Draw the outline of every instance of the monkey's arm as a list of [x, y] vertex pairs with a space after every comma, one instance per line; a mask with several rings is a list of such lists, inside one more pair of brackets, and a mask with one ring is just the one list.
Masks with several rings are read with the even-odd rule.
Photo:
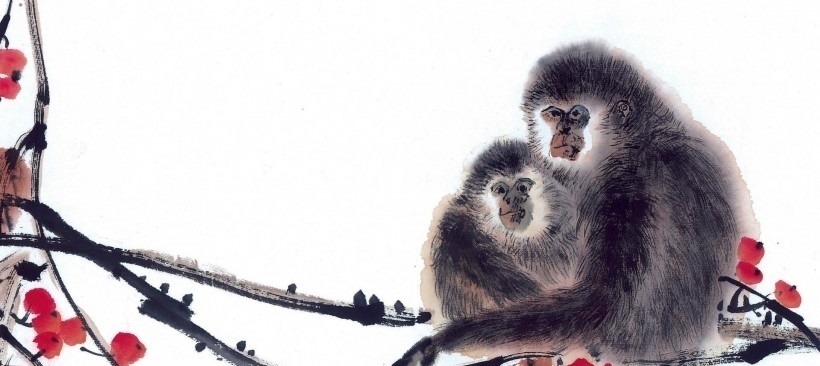
[[432, 264], [435, 274], [436, 292], [440, 299], [445, 317], [451, 319], [463, 317], [483, 309], [492, 308], [541, 294], [541, 286], [527, 270], [518, 266], [510, 256], [495, 246], [491, 239], [477, 229], [472, 218], [456, 210], [451, 210], [444, 215], [438, 229], [438, 233], [432, 245]]

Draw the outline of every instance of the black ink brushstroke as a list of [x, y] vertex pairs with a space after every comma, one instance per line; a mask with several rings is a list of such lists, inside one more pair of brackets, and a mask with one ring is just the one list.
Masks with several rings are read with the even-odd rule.
[[38, 265], [34, 263], [27, 261], [21, 261], [14, 266], [15, 272], [24, 280], [33, 282], [41, 280], [41, 275], [43, 271], [47, 268], [47, 264]]
[[55, 263], [51, 251], [45, 250], [47, 256], [48, 262], [52, 264], [51, 270], [56, 281], [57, 286], [63, 294], [76, 316], [81, 322], [84, 329], [88, 330], [87, 332], [95, 345], [96, 345], [105, 359], [113, 366], [118, 366], [113, 357], [103, 344], [102, 340], [98, 337], [92, 329], [91, 324], [85, 316], [68, 290]]
[[86, 257], [99, 266], [110, 273], [117, 279], [121, 279], [141, 294], [147, 298], [139, 308], [141, 313], [172, 327], [185, 334], [196, 341], [204, 343], [217, 355], [229, 361], [239, 365], [265, 365], [259, 361], [236, 351], [219, 340], [190, 320], [193, 313], [185, 304], [163, 293], [143, 280], [116, 260], [101, 253], [95, 243], [65, 223], [56, 212], [39, 202], [6, 195], [3, 202], [20, 208], [29, 213], [43, 227], [53, 233], [72, 242], [81, 253], [97, 253], [97, 255]]
[[[728, 282], [759, 297], [765, 301], [761, 302], [770, 310], [784, 319], [788, 321], [805, 334], [815, 347], [820, 351], [820, 339], [803, 322], [804, 318], [791, 310], [785, 307], [775, 300], [769, 299], [764, 295], [736, 280], [726, 276], [719, 277], [719, 281], [724, 282]], [[733, 303], [736, 299], [737, 291], [733, 297]]]
[[32, 199], [39, 202], [40, 194], [40, 173], [42, 152], [46, 147], [45, 132], [46, 128], [45, 121], [46, 110], [50, 102], [50, 94], [48, 80], [45, 67], [40, 35], [40, 29], [38, 21], [39, 17], [37, 9], [36, 0], [26, 0], [26, 5], [29, 31], [34, 62], [37, 86], [37, 91], [34, 112], [34, 125], [29, 135], [32, 135], [29, 146], [33, 149], [32, 164]]
[[[272, 288], [265, 290], [263, 295], [219, 277], [209, 272], [187, 268], [182, 265], [161, 261], [145, 256], [145, 254], [103, 245], [91, 242], [86, 242], [79, 246], [70, 240], [50, 238], [46, 239], [23, 235], [0, 235], [0, 246], [16, 246], [50, 250], [73, 255], [92, 260], [97, 257], [105, 257], [124, 264], [130, 264], [190, 279], [200, 284], [220, 289], [253, 300], [289, 309], [327, 315], [342, 319], [356, 321], [363, 324], [367, 323], [395, 327], [412, 326], [416, 324], [428, 322], [431, 318], [431, 313], [423, 311], [413, 315], [412, 309], [394, 314], [387, 314], [377, 321], [368, 315], [368, 307], [356, 308], [350, 304], [313, 297], [306, 299], [285, 295], [286, 291]], [[139, 276], [144, 281], [146, 276]], [[252, 286], [254, 283], [244, 283]]]
[[[43, 239], [22, 235], [12, 236], [0, 234], [0, 246], [21, 246], [56, 251], [79, 256], [95, 262], [102, 259], [108, 263], [131, 264], [190, 279], [198, 283], [227, 291], [254, 300], [285, 308], [333, 316], [338, 318], [355, 321], [367, 325], [375, 324], [390, 326], [410, 326], [429, 321], [432, 315], [428, 312], [421, 312], [416, 315], [407, 311], [393, 314], [384, 314], [379, 318], [375, 318], [378, 306], [371, 308], [370, 306], [358, 307], [348, 304], [317, 298], [313, 301], [301, 299], [295, 296], [288, 296], [284, 290], [274, 289], [266, 290], [264, 295], [259, 294], [204, 271], [194, 270], [170, 263], [159, 262], [140, 253], [98, 244], [86, 238], [63, 221], [57, 213], [45, 204], [17, 197], [6, 195], [0, 203], [19, 207], [20, 202], [31, 209], [20, 207], [40, 222], [49, 222], [61, 231], [76, 233], [70, 237], [63, 236], [59, 239]], [[57, 235], [57, 229], [48, 228]]]
[[35, 366], [43, 366], [36, 358], [34, 354], [33, 354], [16, 339], [5, 325], [0, 324], [0, 339], [4, 340], [11, 345], [14, 349], [27, 358], [30, 363]]
[[13, 0], [9, 0], [7, 10], [5, 14], [0, 21], [0, 43], [5, 40], [5, 48], [9, 48], [9, 40], [6, 34], [10, 20], [11, 11]]
[[785, 340], [777, 339], [771, 339], [758, 342], [751, 345], [743, 351], [738, 353], [737, 355], [741, 360], [750, 364], [755, 364], [764, 358], [770, 355], [787, 349], [788, 345]]

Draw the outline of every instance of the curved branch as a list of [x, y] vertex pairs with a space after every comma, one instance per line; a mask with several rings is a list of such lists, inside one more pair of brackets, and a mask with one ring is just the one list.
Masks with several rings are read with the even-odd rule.
[[131, 264], [187, 278], [201, 284], [217, 288], [254, 300], [290, 309], [333, 316], [338, 318], [355, 321], [367, 325], [374, 324], [390, 326], [410, 326], [428, 321], [431, 314], [422, 311], [416, 316], [411, 308], [400, 312], [389, 306], [374, 304], [362, 307], [312, 296], [289, 293], [284, 290], [248, 281], [238, 280], [233, 275], [203, 270], [185, 261], [174, 260], [172, 256], [149, 252], [139, 252], [116, 248], [95, 243], [72, 228], [61, 219], [58, 214], [44, 204], [12, 196], [4, 196], [1, 202], [7, 205], [16, 206], [28, 212], [32, 217], [61, 238], [42, 238], [24, 235], [8, 236], [0, 236], [0, 246], [28, 247], [55, 251], [83, 257], [107, 269], [115, 265]]
[[90, 260], [113, 275], [117, 279], [121, 279], [147, 298], [139, 308], [141, 313], [174, 328], [207, 347], [213, 352], [227, 361], [239, 365], [265, 365], [262, 361], [255, 357], [247, 355], [234, 349], [216, 338], [191, 320], [193, 312], [183, 303], [171, 297], [152, 286], [113, 258], [107, 255], [105, 248], [95, 243], [65, 223], [57, 213], [42, 203], [5, 194], [2, 200], [4, 204], [19, 207], [30, 214], [45, 229], [65, 239], [72, 244], [46, 245], [51, 240], [37, 236], [23, 236], [11, 242], [22, 243], [37, 243], [37, 245], [23, 245], [43, 249], [64, 252], [70, 248], [77, 254]]

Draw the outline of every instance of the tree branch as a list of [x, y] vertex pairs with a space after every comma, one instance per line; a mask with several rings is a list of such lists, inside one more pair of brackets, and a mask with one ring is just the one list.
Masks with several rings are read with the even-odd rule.
[[220, 341], [195, 323], [191, 321], [192, 312], [186, 305], [155, 288], [114, 259], [106, 255], [107, 251], [62, 221], [58, 214], [43, 204], [32, 200], [6, 195], [2, 199], [3, 204], [19, 207], [30, 214], [43, 227], [53, 233], [67, 240], [72, 245], [45, 246], [48, 240], [42, 237], [24, 236], [12, 242], [21, 243], [41, 243], [37, 245], [29, 245], [36, 248], [59, 251], [69, 248], [74, 247], [78, 254], [90, 260], [117, 278], [122, 280], [147, 298], [139, 308], [140, 312], [185, 334], [196, 341], [203, 344], [216, 354], [229, 362], [241, 365], [265, 365], [262, 361], [257, 358], [238, 351]]
[[1, 339], [7, 342], [16, 350], [26, 358], [32, 364], [36, 366], [42, 366], [42, 365], [29, 350], [20, 343], [11, 333], [8, 328], [4, 325], [0, 325], [0, 339]]
[[187, 278], [201, 284], [217, 288], [254, 300], [290, 309], [328, 315], [343, 319], [356, 321], [364, 325], [376, 324], [390, 326], [410, 326], [428, 321], [431, 315], [424, 311], [415, 316], [412, 309], [397, 312], [393, 307], [370, 305], [361, 308], [352, 304], [333, 301], [313, 296], [289, 293], [284, 290], [248, 281], [238, 280], [233, 275], [202, 270], [195, 265], [181, 260], [172, 260], [173, 256], [150, 252], [136, 252], [98, 244], [86, 238], [60, 219], [58, 214], [43, 204], [7, 195], [2, 202], [9, 205], [17, 205], [12, 201], [23, 202], [26, 207], [19, 206], [33, 216], [35, 220], [41, 221], [47, 229], [63, 237], [59, 239], [48, 239], [22, 235], [12, 236], [0, 236], [0, 246], [28, 247], [55, 251], [82, 257], [96, 263], [106, 261], [106, 266], [117, 264], [131, 264]]

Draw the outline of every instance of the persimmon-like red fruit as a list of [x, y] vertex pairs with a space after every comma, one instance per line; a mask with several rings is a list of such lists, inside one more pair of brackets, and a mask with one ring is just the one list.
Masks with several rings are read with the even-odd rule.
[[36, 333], [40, 334], [41, 333], [51, 332], [58, 333], [60, 332], [62, 318], [59, 312], [55, 310], [50, 313], [46, 314], [42, 314], [32, 319], [32, 325]]
[[778, 302], [785, 307], [790, 308], [795, 308], [799, 307], [802, 301], [801, 294], [797, 291], [797, 287], [790, 285], [784, 281], [780, 280], [775, 283], [775, 297]]
[[23, 303], [25, 310], [26, 310], [35, 315], [49, 313], [56, 309], [56, 305], [54, 300], [46, 290], [42, 288], [36, 288], [31, 290], [30, 290], [25, 294]]
[[744, 261], [755, 265], [759, 264], [765, 253], [765, 249], [763, 243], [751, 238], [743, 237], [738, 245], [737, 254], [740, 261]]
[[0, 98], [15, 99], [21, 90], [19, 83], [10, 78], [6, 77], [0, 77]]
[[134, 334], [121, 332], [114, 336], [111, 342], [111, 354], [120, 366], [128, 366], [145, 356], [146, 351], [145, 347]]
[[740, 261], [736, 267], [736, 274], [739, 280], [744, 283], [749, 285], [753, 285], [762, 282], [763, 278], [763, 274], [756, 266], [748, 262]]
[[57, 333], [53, 332], [45, 332], [37, 335], [33, 340], [35, 343], [38, 350], [43, 353], [43, 357], [50, 359], [60, 354], [63, 345], [63, 341]]
[[72, 346], [84, 343], [86, 340], [87, 334], [80, 319], [76, 317], [69, 319], [61, 322], [59, 334], [67, 345]]
[[583, 358], [579, 358], [577, 359], [568, 365], [569, 366], [596, 366], [587, 360]]
[[0, 49], [0, 74], [11, 75], [15, 71], [21, 71], [25, 65], [27, 61], [25, 56], [20, 50], [12, 49]]

